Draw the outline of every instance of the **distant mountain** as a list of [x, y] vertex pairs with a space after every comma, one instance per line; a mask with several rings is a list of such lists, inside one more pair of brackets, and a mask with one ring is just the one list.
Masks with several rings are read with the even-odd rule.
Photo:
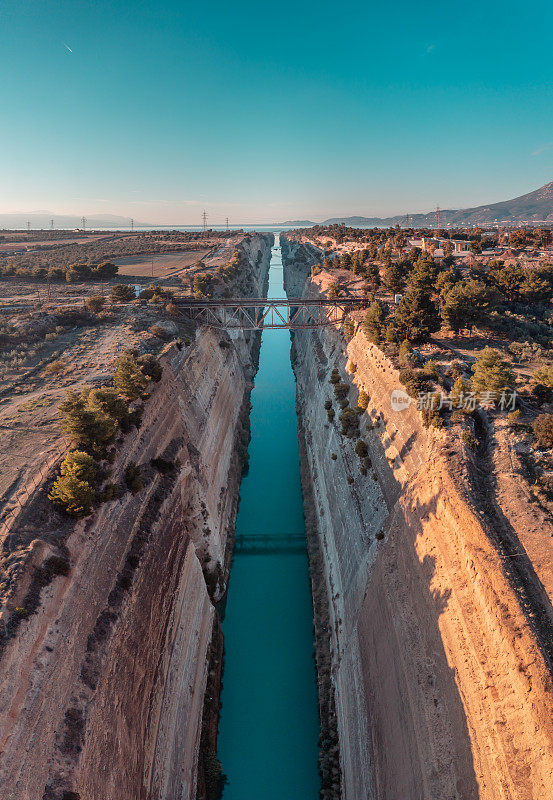
[[[35, 211], [37, 212], [0, 214], [0, 228], [13, 229], [26, 229], [29, 222], [30, 229], [50, 229], [52, 219], [55, 229], [73, 229], [82, 227], [82, 217], [67, 215], [59, 215], [46, 211]], [[86, 228], [128, 228], [131, 223], [130, 218], [109, 214], [86, 216]], [[134, 227], [144, 227], [148, 224], [135, 221]]]
[[281, 223], [276, 223], [277, 225], [282, 226], [290, 225], [291, 226], [302, 226], [306, 227], [315, 225], [320, 224], [309, 220], [287, 220]]
[[[511, 223], [520, 222], [544, 222], [553, 223], [553, 181], [536, 190], [511, 200], [466, 209], [440, 210], [440, 225], [468, 226], [497, 222]], [[330, 218], [324, 221], [323, 225], [344, 224], [353, 227], [390, 226], [398, 224], [405, 224], [406, 215], [398, 215], [384, 218], [358, 216]], [[409, 225], [416, 227], [434, 226], [436, 222], [436, 211], [423, 214], [409, 214]], [[302, 221], [291, 221], [283, 224], [302, 224]], [[305, 222], [306, 226], [319, 223]]]

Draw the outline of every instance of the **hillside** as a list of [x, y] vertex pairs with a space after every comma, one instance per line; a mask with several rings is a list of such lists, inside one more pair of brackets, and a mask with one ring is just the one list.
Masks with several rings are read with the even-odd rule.
[[[459, 226], [476, 225], [494, 222], [503, 222], [512, 223], [524, 221], [533, 222], [553, 222], [553, 182], [550, 182], [538, 189], [510, 200], [466, 209], [440, 210], [440, 220], [442, 225], [455, 225]], [[356, 216], [328, 218], [322, 224], [343, 224], [362, 227], [403, 224], [405, 220], [405, 214], [385, 218]], [[409, 214], [410, 226], [421, 227], [434, 225], [436, 220], [435, 210], [424, 214]], [[284, 224], [318, 224], [304, 221], [291, 221]]]

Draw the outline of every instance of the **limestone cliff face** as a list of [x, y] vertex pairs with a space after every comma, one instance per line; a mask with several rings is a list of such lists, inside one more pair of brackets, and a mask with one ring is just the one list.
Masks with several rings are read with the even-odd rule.
[[[389, 395], [400, 386], [394, 366], [358, 330], [347, 346], [340, 332], [331, 328], [294, 334], [294, 356], [298, 387], [297, 400], [306, 492], [310, 500], [306, 518], [312, 520], [318, 547], [316, 568], [324, 584], [328, 617], [330, 656], [328, 672], [334, 692], [340, 757], [341, 787], [329, 780], [325, 796], [356, 800], [536, 799], [549, 796], [553, 770], [552, 684], [532, 629], [495, 546], [470, 502], [460, 455], [444, 433], [426, 432], [415, 408], [393, 412]], [[364, 389], [371, 399], [359, 433], [367, 443], [371, 465], [363, 476], [353, 440], [341, 435], [339, 423], [329, 421], [323, 403], [335, 397], [328, 377], [335, 366], [350, 385], [350, 404], [356, 406], [358, 390]], [[306, 279], [316, 253], [284, 244], [285, 270], [288, 293], [318, 292], [317, 279]]]
[[[224, 335], [203, 329], [189, 347], [170, 347], [163, 358], [163, 377], [154, 387], [139, 430], [127, 435], [119, 447], [112, 480], [119, 480], [131, 460], [142, 466], [144, 488], [102, 505], [91, 517], [74, 525], [66, 544], [70, 562], [69, 575], [57, 577], [43, 590], [39, 611], [25, 620], [3, 651], [0, 702], [0, 795], [7, 800], [76, 797], [86, 800], [158, 800], [195, 799], [207, 662], [215, 614], [214, 604], [226, 587], [229, 538], [232, 534], [245, 448], [252, 374], [256, 367], [258, 340], [238, 335], [233, 346]], [[268, 240], [254, 235], [248, 245], [255, 292], [264, 293], [270, 252]], [[160, 472], [149, 461], [161, 457], [174, 468]]]

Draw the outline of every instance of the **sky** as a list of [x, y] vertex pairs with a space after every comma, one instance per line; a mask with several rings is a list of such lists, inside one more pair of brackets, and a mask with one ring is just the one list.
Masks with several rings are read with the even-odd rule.
[[199, 224], [204, 208], [211, 224], [279, 221], [356, 214], [370, 216], [469, 206], [508, 199], [553, 181], [553, 4], [550, 0], [441, 2], [398, 0], [394, 3], [281, 1], [278, 5], [255, 2], [162, 2], [0, 0], [0, 213], [41, 211], [90, 215], [111, 213], [159, 224]]

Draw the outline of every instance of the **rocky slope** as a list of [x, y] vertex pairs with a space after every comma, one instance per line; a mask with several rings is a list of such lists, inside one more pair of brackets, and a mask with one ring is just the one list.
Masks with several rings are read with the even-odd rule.
[[[294, 356], [298, 387], [298, 412], [308, 519], [312, 541], [312, 575], [316, 597], [328, 616], [318, 621], [319, 686], [334, 691], [335, 708], [325, 722], [335, 721], [339, 744], [339, 765], [329, 732], [322, 744], [328, 748], [323, 760], [325, 797], [352, 800], [474, 800], [535, 800], [549, 796], [553, 771], [552, 680], [528, 617], [523, 611], [517, 588], [504, 567], [502, 555], [470, 499], [462, 450], [443, 433], [424, 430], [417, 410], [392, 411], [389, 395], [399, 386], [397, 371], [358, 329], [347, 346], [340, 332], [332, 328], [294, 334]], [[363, 476], [353, 440], [340, 434], [340, 425], [329, 421], [323, 403], [334, 396], [328, 379], [334, 366], [350, 385], [350, 404], [356, 406], [358, 390], [364, 389], [371, 398], [359, 431], [368, 445], [371, 465]], [[308, 279], [309, 265], [318, 258], [310, 249], [282, 239], [287, 291], [292, 295], [319, 291], [318, 278]]]
[[[208, 660], [216, 618], [215, 603], [226, 588], [229, 549], [248, 434], [249, 395], [259, 347], [258, 336], [236, 334], [232, 345], [226, 335], [201, 329], [189, 347], [169, 346], [164, 357], [162, 382], [155, 384], [139, 430], [127, 435], [119, 447], [111, 479], [118, 481], [131, 461], [142, 466], [144, 487], [102, 505], [92, 516], [72, 526], [64, 546], [71, 566], [67, 575], [55, 576], [41, 592], [38, 611], [25, 619], [3, 649], [0, 701], [0, 795], [7, 800], [92, 800], [195, 798]], [[265, 291], [270, 252], [268, 239], [253, 235], [246, 246], [251, 271], [249, 282], [258, 297]], [[38, 532], [33, 546], [34, 566], [40, 566], [51, 551]], [[158, 470], [149, 462], [160, 457], [173, 468]]]

